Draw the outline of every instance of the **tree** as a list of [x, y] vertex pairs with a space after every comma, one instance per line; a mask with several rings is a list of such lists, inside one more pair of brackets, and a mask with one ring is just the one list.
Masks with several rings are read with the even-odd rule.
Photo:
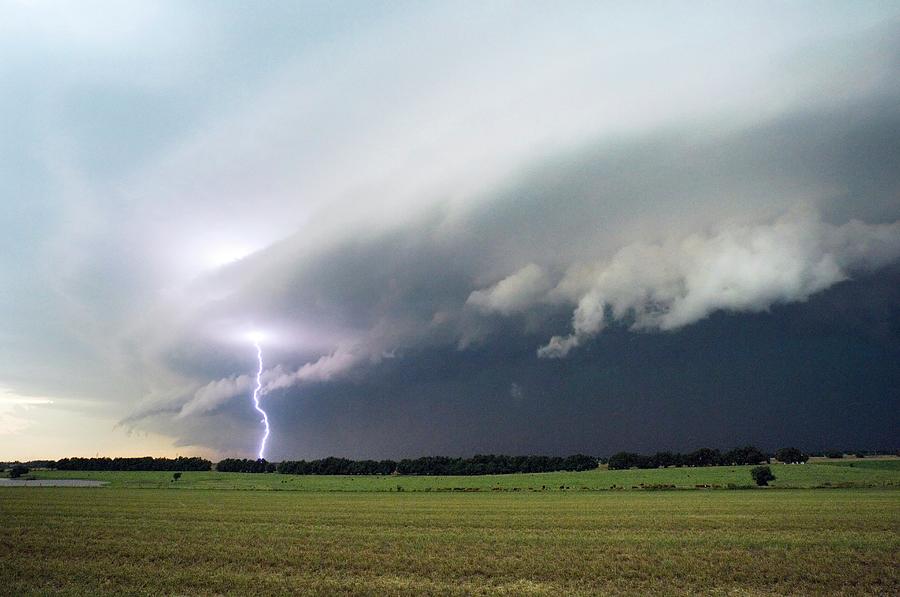
[[276, 471], [276, 464], [268, 462], [264, 459], [251, 460], [247, 459], [241, 459], [227, 458], [217, 463], [216, 470], [220, 472], [264, 473]]
[[779, 462], [786, 463], [802, 463], [807, 461], [809, 457], [797, 448], [791, 447], [786, 448], [781, 448], [776, 452], [775, 457]]
[[721, 464], [726, 466], [733, 465], [742, 465], [759, 464], [763, 462], [769, 463], [769, 458], [760, 450], [753, 446], [747, 446], [740, 448], [735, 448], [725, 453], [722, 457]]
[[680, 459], [670, 451], [665, 451], [661, 452], [657, 452], [650, 460], [653, 468], [665, 468], [670, 466], [674, 466], [680, 462]]
[[173, 473], [173, 481], [177, 481], [176, 482], [181, 478], [182, 474], [181, 472], [177, 472]]
[[649, 463], [650, 459], [644, 456], [635, 453], [625, 452], [620, 452], [610, 456], [608, 463], [608, 470], [626, 470], [632, 468], [650, 468]]
[[684, 456], [683, 459], [684, 463], [688, 466], [696, 467], [715, 466], [720, 464], [721, 458], [720, 450], [708, 448], [701, 448], [693, 452]]
[[769, 466], [756, 466], [750, 471], [752, 477], [756, 483], [757, 486], [767, 486], [770, 481], [774, 481], [776, 478], [771, 471]]
[[9, 478], [17, 478], [30, 472], [30, 468], [20, 464], [16, 464], [11, 467], [9, 474]]

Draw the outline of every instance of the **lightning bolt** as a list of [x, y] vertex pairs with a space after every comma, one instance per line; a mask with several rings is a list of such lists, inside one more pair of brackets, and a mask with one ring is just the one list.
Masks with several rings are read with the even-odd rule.
[[261, 408], [259, 400], [259, 395], [262, 388], [261, 379], [263, 368], [262, 350], [259, 341], [255, 338], [253, 342], [257, 352], [258, 368], [256, 375], [256, 386], [253, 392], [252, 396], [254, 407], [262, 416], [261, 422], [264, 423], [265, 431], [260, 443], [258, 453], [258, 458], [263, 460], [267, 440], [270, 433], [270, 428], [267, 413]]

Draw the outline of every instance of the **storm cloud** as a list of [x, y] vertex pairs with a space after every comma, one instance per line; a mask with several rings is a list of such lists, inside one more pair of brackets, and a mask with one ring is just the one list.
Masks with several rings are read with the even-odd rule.
[[[740, 419], [774, 427], [752, 410], [768, 398], [772, 413], [814, 412], [818, 400], [837, 408], [843, 394], [871, 408], [853, 419], [857, 437], [884, 442], [899, 387], [884, 365], [898, 349], [897, 296], [890, 289], [900, 255], [900, 14], [889, 4], [805, 4], [641, 9], [612, 5], [459, 9], [437, 5], [315, 9], [278, 5], [261, 12], [199, 4], [127, 14], [100, 3], [72, 22], [23, 5], [0, 28], [0, 75], [11, 82], [2, 98], [14, 129], [0, 144], [4, 213], [0, 383], [19, 402], [33, 396], [97, 421], [141, 446], [141, 433], [184, 449], [231, 455], [252, 454], [258, 420], [247, 398], [256, 361], [247, 333], [264, 334], [263, 400], [273, 416], [272, 457], [414, 455], [428, 453], [576, 451], [668, 447], [731, 441]], [[810, 363], [793, 392], [777, 386], [788, 374], [775, 359], [760, 359], [759, 383], [750, 394], [747, 369], [760, 352], [797, 349], [787, 362]], [[789, 416], [809, 443], [850, 440], [826, 420]], [[15, 442], [38, 423], [37, 409], [0, 411]], [[871, 375], [862, 375], [851, 355], [832, 351], [826, 337], [872, 355]], [[708, 346], [743, 337], [746, 351], [708, 361]], [[688, 417], [717, 403], [722, 411], [706, 430]], [[663, 433], [665, 446], [648, 445], [668, 420], [681, 422], [684, 437]], [[791, 439], [778, 425], [750, 441], [762, 444]], [[642, 431], [635, 415], [651, 406], [663, 413]], [[96, 33], [103, 18], [131, 34]], [[96, 451], [95, 444], [81, 438], [71, 449]]]

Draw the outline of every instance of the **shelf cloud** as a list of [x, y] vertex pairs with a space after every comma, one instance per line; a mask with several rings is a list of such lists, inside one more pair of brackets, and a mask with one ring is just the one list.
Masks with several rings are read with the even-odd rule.
[[[758, 394], [811, 439], [840, 432], [815, 406], [845, 395], [870, 409], [847, 414], [859, 434], [880, 442], [897, 427], [896, 373], [865, 374], [854, 355], [865, 354], [874, 368], [895, 358], [898, 348], [896, 281], [900, 241], [900, 9], [880, 3], [796, 3], [653, 8], [608, 3], [547, 7], [391, 5], [315, 10], [308, 7], [190, 7], [164, 1], [151, 10], [126, 12], [103, 2], [73, 9], [17, 4], [0, 26], [1, 107], [10, 125], [0, 142], [0, 275], [0, 386], [19, 398], [46, 397], [53, 404], [12, 412], [0, 448], [38, 450], [41, 434], [71, 433], [73, 451], [92, 454], [118, 443], [146, 436], [220, 455], [249, 455], [258, 420], [248, 400], [257, 361], [246, 333], [264, 331], [263, 400], [272, 415], [271, 457], [407, 455], [445, 451], [604, 451], [631, 441], [625, 431], [635, 411], [653, 409], [675, 419], [725, 394], [721, 424], [711, 430], [684, 423], [691, 443], [731, 438]], [[786, 389], [781, 364], [802, 362], [810, 377]], [[737, 333], [746, 352], [720, 354], [711, 373], [707, 345], [734, 346]], [[773, 417], [763, 439], [774, 442], [788, 434]], [[746, 366], [762, 365], [747, 381]]]
[[855, 272], [867, 272], [883, 267], [900, 258], [900, 222], [871, 226], [855, 220], [839, 226], [829, 225], [808, 214], [784, 216], [771, 223], [751, 226], [727, 226], [708, 234], [694, 234], [678, 241], [658, 245], [632, 244], [620, 249], [609, 262], [570, 270], [554, 291], [577, 303], [572, 320], [572, 334], [565, 336], [555, 336], [538, 350], [538, 356], [552, 358], [564, 357], [572, 349], [603, 330], [608, 321], [628, 321], [632, 330], [674, 330], [693, 323], [719, 310], [734, 312], [757, 312], [767, 310], [775, 304], [804, 301], [811, 295], [847, 279]]

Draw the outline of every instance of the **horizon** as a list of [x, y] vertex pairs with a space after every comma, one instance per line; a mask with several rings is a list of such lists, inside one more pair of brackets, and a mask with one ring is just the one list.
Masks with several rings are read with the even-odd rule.
[[366, 460], [379, 461], [389, 461], [412, 460], [424, 458], [440, 458], [463, 459], [481, 456], [528, 457], [547, 457], [552, 458], [572, 456], [589, 456], [600, 461], [607, 460], [612, 456], [628, 453], [643, 456], [652, 456], [659, 454], [687, 455], [698, 451], [710, 449], [722, 453], [743, 448], [759, 448], [766, 454], [774, 458], [774, 454], [781, 449], [798, 449], [804, 454], [810, 457], [822, 456], [834, 453], [856, 457], [861, 453], [870, 458], [883, 456], [896, 457], [898, 450], [884, 446], [880, 448], [850, 449], [821, 448], [810, 449], [800, 446], [788, 445], [771, 448], [748, 444], [729, 446], [702, 446], [683, 451], [671, 450], [658, 450], [645, 453], [637, 453], [626, 450], [621, 450], [607, 454], [584, 454], [580, 453], [564, 454], [542, 454], [534, 453], [512, 454], [490, 453], [440, 454], [421, 454], [417, 456], [391, 457], [378, 459], [372, 458], [350, 458], [338, 455], [331, 455], [315, 459], [287, 458], [278, 461], [265, 459], [228, 455], [215, 459], [196, 454], [177, 454], [173, 456], [157, 456], [149, 454], [138, 456], [107, 456], [103, 455], [87, 456], [72, 455], [54, 458], [34, 458], [27, 460], [0, 460], [5, 463], [21, 462], [25, 463], [38, 462], [57, 462], [64, 459], [139, 459], [146, 458], [174, 460], [180, 458], [199, 458], [211, 461], [213, 465], [222, 460], [264, 460], [271, 463], [322, 460], [329, 458], [356, 461]]

